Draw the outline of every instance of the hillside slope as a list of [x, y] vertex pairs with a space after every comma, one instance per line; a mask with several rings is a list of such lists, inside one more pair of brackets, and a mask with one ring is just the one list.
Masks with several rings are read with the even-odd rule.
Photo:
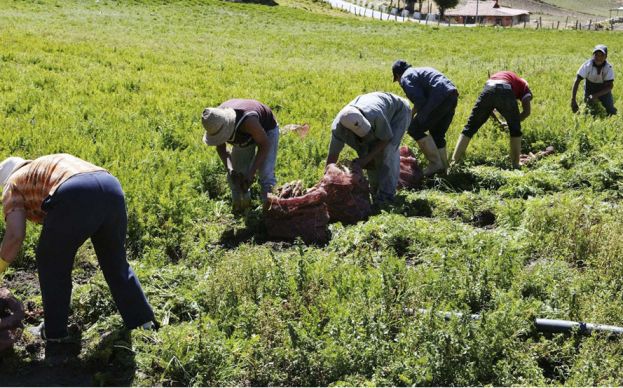
[[[473, 386], [620, 385], [623, 380], [623, 342], [604, 335], [539, 333], [534, 324], [535, 317], [584, 321], [623, 326], [623, 223], [623, 118], [570, 113], [570, 90], [576, 72], [597, 42], [609, 45], [617, 72], [623, 37], [617, 33], [479, 28], [442, 28], [364, 20], [309, 0], [284, 0], [274, 7], [209, 0], [167, 1], [17, 0], [0, 2], [0, 159], [13, 154], [30, 158], [65, 151], [104, 167], [119, 178], [127, 197], [128, 223], [127, 255], [163, 327], [157, 332], [124, 329], [90, 243], [76, 255], [70, 323], [79, 354], [61, 369], [45, 364], [43, 343], [27, 332], [13, 351], [0, 355], [0, 383], [19, 385], [166, 386]], [[302, 139], [290, 133], [281, 137], [276, 170], [279, 185], [299, 178], [309, 188], [323, 176], [333, 118], [356, 95], [379, 90], [404, 95], [391, 76], [391, 63], [401, 57], [418, 66], [433, 66], [446, 74], [461, 92], [455, 116], [446, 138], [451, 151], [490, 72], [509, 68], [528, 80], [534, 96], [531, 115], [522, 123], [524, 152], [537, 152], [552, 144], [557, 152], [518, 170], [509, 170], [508, 134], [488, 122], [471, 141], [463, 164], [425, 183], [420, 190], [400, 191], [394, 205], [354, 225], [331, 224], [331, 240], [325, 245], [267, 241], [257, 184], [253, 184], [254, 206], [246, 215], [233, 216], [224, 168], [215, 150], [202, 143], [201, 111], [233, 97], [257, 98], [272, 107], [281, 125], [308, 122], [312, 130]], [[39, 226], [29, 224], [24, 249], [0, 282], [26, 303], [29, 327], [42, 321], [35, 255]], [[445, 310], [481, 316], [473, 321], [466, 315], [444, 319]], [[621, 86], [615, 83], [616, 108], [623, 109]], [[341, 161], [355, 158], [353, 151], [343, 150]], [[407, 134], [402, 142], [415, 149], [415, 143]]]
[[511, 7], [529, 10], [533, 14], [559, 18], [568, 16], [571, 18], [597, 18], [601, 19], [609, 17], [610, 13], [610, 9], [617, 8], [623, 4], [623, 1], [617, 0], [596, 0], [592, 1], [570, 0], [549, 0], [545, 1], [535, 0], [501, 0], [500, 4]]

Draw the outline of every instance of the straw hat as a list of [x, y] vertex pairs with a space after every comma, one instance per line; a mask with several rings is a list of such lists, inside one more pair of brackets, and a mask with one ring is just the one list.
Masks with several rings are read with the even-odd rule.
[[18, 157], [9, 157], [3, 161], [0, 165], [0, 186], [4, 186], [13, 172], [19, 167], [26, 161], [22, 158]]
[[236, 114], [234, 109], [228, 108], [207, 108], [203, 110], [202, 119], [202, 124], [205, 130], [203, 141], [208, 145], [214, 146], [223, 144], [230, 139], [233, 134], [235, 127]]

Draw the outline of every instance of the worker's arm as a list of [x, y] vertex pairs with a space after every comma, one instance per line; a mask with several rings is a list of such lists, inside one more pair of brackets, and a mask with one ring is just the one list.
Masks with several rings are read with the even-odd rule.
[[384, 140], [386, 141], [379, 141], [377, 142], [369, 153], [363, 157], [356, 160], [362, 168], [365, 168], [379, 153], [383, 152], [383, 151], [390, 142], [389, 140]]
[[233, 165], [231, 159], [231, 154], [227, 151], [227, 147], [225, 143], [217, 146], [216, 145], [216, 149], [219, 156], [225, 167], [228, 174], [231, 174], [233, 171]]
[[339, 153], [335, 154], [328, 154], [326, 161], [326, 166], [330, 164], [337, 163], [337, 162], [339, 158]]
[[247, 185], [243, 189], [248, 188], [254, 179], [257, 171], [267, 158], [270, 146], [268, 137], [263, 127], [262, 127], [258, 117], [254, 116], [250, 116], [240, 125], [240, 131], [250, 134], [257, 146], [257, 152], [253, 163], [246, 173], [244, 185]]
[[579, 75], [577, 75], [572, 88], [571, 104], [571, 108], [574, 113], [576, 113], [577, 112], [579, 108], [576, 100], [577, 92], [580, 83], [583, 79], [584, 78]]
[[610, 92], [613, 88], [613, 80], [609, 81], [604, 82], [603, 87], [598, 91], [588, 96], [589, 101], [595, 100], [604, 95], [605, 95]]
[[26, 214], [24, 209], [20, 208], [10, 212], [5, 218], [6, 224], [5, 234], [0, 245], [0, 273], [4, 272], [9, 265], [14, 262], [25, 238], [26, 224]]
[[503, 129], [507, 129], [508, 126], [506, 122], [502, 121], [496, 114], [496, 113], [495, 109], [491, 111], [490, 116], [493, 120], [498, 126]]
[[339, 156], [345, 145], [344, 141], [343, 141], [336, 136], [334, 131], [332, 131], [332, 135], [329, 147], [328, 154], [326, 162], [325, 167], [329, 165], [338, 162]]
[[522, 107], [522, 111], [520, 114], [520, 121], [522, 121], [529, 117], [531, 113], [531, 104], [532, 96], [529, 95], [524, 97], [521, 101]]

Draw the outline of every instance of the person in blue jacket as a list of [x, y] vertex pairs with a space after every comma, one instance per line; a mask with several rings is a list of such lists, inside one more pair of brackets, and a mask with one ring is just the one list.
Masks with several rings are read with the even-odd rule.
[[458, 90], [448, 78], [438, 71], [430, 67], [413, 67], [404, 60], [396, 60], [392, 66], [392, 70], [394, 82], [398, 82], [408, 98], [414, 105], [413, 110], [414, 116], [408, 129], [409, 135], [413, 137], [429, 163], [424, 170], [424, 176], [430, 176], [436, 173], [445, 172], [448, 166], [448, 159], [446, 151], [446, 141], [445, 136], [454, 116], [458, 100]]

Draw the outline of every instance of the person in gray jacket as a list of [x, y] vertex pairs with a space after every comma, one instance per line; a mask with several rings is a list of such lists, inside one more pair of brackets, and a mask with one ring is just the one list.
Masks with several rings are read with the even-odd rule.
[[436, 173], [445, 172], [448, 167], [448, 159], [446, 151], [446, 142], [445, 135], [453, 119], [458, 101], [458, 91], [452, 82], [440, 72], [430, 67], [413, 67], [404, 60], [396, 60], [392, 66], [392, 70], [394, 82], [398, 82], [408, 98], [414, 105], [413, 111], [414, 115], [407, 131], [416, 141], [429, 163], [424, 170], [424, 176], [430, 176]]
[[380, 205], [392, 201], [395, 195], [400, 171], [400, 161], [399, 146], [411, 118], [411, 110], [408, 100], [393, 94], [384, 92], [374, 92], [358, 96], [344, 107], [335, 118], [332, 124], [332, 133], [326, 165], [337, 162], [340, 153], [346, 143], [357, 152], [359, 158], [355, 161], [363, 168], [367, 169], [375, 204]]

